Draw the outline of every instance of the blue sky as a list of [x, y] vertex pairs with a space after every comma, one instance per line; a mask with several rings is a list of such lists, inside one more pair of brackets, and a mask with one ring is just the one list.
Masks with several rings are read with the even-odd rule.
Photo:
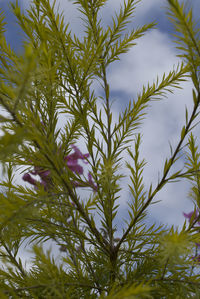
[[[180, 61], [176, 56], [178, 53], [173, 42], [173, 27], [167, 17], [166, 12], [167, 1], [163, 0], [143, 0], [137, 6], [133, 20], [129, 25], [129, 28], [140, 26], [149, 22], [157, 21], [157, 28], [146, 33], [128, 53], [121, 56], [121, 60], [113, 64], [108, 71], [108, 78], [110, 85], [111, 93], [111, 97], [116, 100], [113, 113], [114, 120], [116, 119], [119, 111], [125, 108], [129, 100], [134, 98], [144, 85], [155, 80], [157, 76], [162, 76], [165, 71], [166, 75]], [[187, 105], [189, 111], [191, 111], [192, 105], [192, 83], [189, 81], [182, 84], [183, 90], [174, 89], [174, 94], [169, 94], [167, 98], [159, 102], [153, 102], [150, 108], [147, 110], [149, 113], [142, 125], [141, 130], [143, 137], [141, 157], [146, 159], [147, 163], [144, 174], [145, 184], [147, 189], [152, 181], [154, 188], [157, 182], [159, 173], [162, 175], [163, 165], [166, 157], [169, 157], [169, 140], [174, 148], [179, 140], [180, 132], [185, 120], [185, 105]], [[185, 181], [181, 182], [167, 185], [157, 196], [156, 199], [161, 201], [157, 204], [151, 206], [149, 216], [158, 222], [162, 222], [168, 224], [181, 225], [184, 220], [182, 212], [189, 212], [193, 205], [186, 195], [189, 190], [189, 184]], [[14, 19], [8, 8], [9, 0], [0, 0], [0, 6], [5, 12], [7, 24], [6, 28], [7, 30], [6, 37], [8, 41], [15, 50], [19, 52], [22, 38], [19, 28], [14, 23]], [[83, 32], [79, 13], [71, 1], [65, 0], [58, 0], [61, 9], [64, 10], [65, 20], [70, 23], [70, 30], [80, 36]], [[123, 2], [122, 0], [108, 0], [108, 2], [102, 11], [103, 24], [109, 24], [114, 11], [118, 9]], [[191, 4], [194, 10], [194, 15], [199, 22], [200, 0], [192, 0]], [[19, 0], [19, 4], [25, 9], [29, 6], [30, 0]], [[121, 202], [122, 215], [126, 215], [127, 208], [126, 201]], [[126, 187], [121, 197], [127, 199], [130, 197]], [[183, 165], [181, 159], [174, 168], [178, 170]], [[200, 130], [197, 127], [194, 132], [199, 137]]]

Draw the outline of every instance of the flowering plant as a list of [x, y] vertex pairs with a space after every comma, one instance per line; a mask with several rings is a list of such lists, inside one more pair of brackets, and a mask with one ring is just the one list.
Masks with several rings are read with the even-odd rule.
[[[83, 174], [83, 168], [82, 166], [78, 164], [78, 160], [84, 160], [89, 157], [89, 153], [83, 155], [79, 149], [74, 145], [72, 145], [73, 150], [74, 148], [74, 153], [66, 156], [64, 160], [68, 162], [66, 164], [69, 169], [75, 173], [77, 173], [81, 175]], [[50, 188], [51, 182], [50, 174], [50, 170], [45, 170], [40, 167], [35, 166], [33, 171], [29, 172], [33, 175], [39, 175], [41, 180], [40, 185], [43, 185], [46, 191]], [[35, 186], [36, 188], [37, 184], [37, 180], [33, 179], [31, 175], [29, 173], [25, 173], [22, 178], [24, 181], [29, 183]], [[97, 186], [93, 181], [92, 176], [90, 172], [88, 172], [88, 186], [90, 186], [95, 190], [97, 190]], [[84, 186], [86, 185], [82, 185], [78, 182], [73, 181], [75, 182], [71, 183], [76, 187]]]
[[[200, 282], [198, 273], [199, 259], [198, 251], [200, 215], [199, 176], [200, 163], [198, 149], [192, 130], [199, 113], [200, 97], [199, 71], [200, 59], [200, 45], [199, 30], [196, 26], [190, 11], [177, 0], [168, 0], [170, 16], [177, 32], [176, 37], [183, 62], [161, 79], [143, 88], [141, 93], [120, 113], [117, 120], [113, 121], [108, 70], [108, 66], [135, 45], [135, 41], [155, 26], [154, 22], [124, 33], [138, 2], [133, 0], [124, 1], [119, 12], [112, 19], [112, 23], [105, 28], [100, 25], [100, 9], [110, 0], [71, 0], [76, 4], [83, 15], [86, 29], [82, 40], [69, 31], [62, 14], [56, 11], [56, 3], [49, 0], [32, 0], [30, 8], [24, 14], [16, 1], [11, 7], [26, 37], [22, 53], [15, 53], [6, 42], [3, 16], [0, 17], [0, 104], [9, 115], [0, 115], [1, 126], [0, 157], [3, 168], [3, 177], [1, 181], [0, 206], [2, 212], [0, 216], [0, 298], [111, 298], [198, 298]], [[162, 99], [168, 92], [180, 87], [180, 83], [190, 77], [193, 82], [193, 108], [190, 114], [186, 108], [186, 120], [175, 148], [171, 148], [171, 157], [163, 162], [163, 172], [156, 186], [147, 187], [143, 179], [143, 172], [146, 162], [140, 156], [141, 135], [139, 131], [146, 109], [153, 99]], [[195, 205], [194, 212], [184, 214], [187, 220], [181, 229], [146, 223], [146, 214], [155, 197], [165, 185], [183, 178], [192, 181], [191, 195]], [[121, 178], [129, 178], [130, 199], [128, 203], [126, 220], [120, 218], [120, 205], [123, 200]], [[183, 169], [173, 172], [173, 166], [179, 158], [180, 154], [185, 154], [186, 161]], [[31, 252], [31, 262], [28, 266], [22, 259], [26, 246]], [[100, 97], [94, 87], [93, 82], [100, 82], [103, 92]], [[64, 113], [65, 119], [60, 127], [58, 121]], [[124, 163], [129, 174], [122, 172], [122, 163]], [[88, 150], [83, 154], [81, 144]], [[19, 181], [15, 183], [15, 177], [20, 177]], [[118, 223], [123, 227], [120, 231]]]

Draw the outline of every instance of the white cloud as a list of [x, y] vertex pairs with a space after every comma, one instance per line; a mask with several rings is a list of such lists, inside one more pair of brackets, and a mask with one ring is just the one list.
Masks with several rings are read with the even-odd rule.
[[111, 78], [111, 85], [112, 89], [120, 91], [120, 89], [132, 94], [134, 94], [140, 90], [141, 90], [143, 85], [152, 82], [156, 79], [157, 75], [161, 77], [165, 71], [166, 75], [173, 67], [178, 61], [173, 45], [167, 34], [164, 34], [158, 30], [154, 29], [146, 33], [142, 38], [137, 41], [137, 45], [132, 48], [128, 53], [121, 56], [121, 60], [113, 65], [109, 73], [109, 77]]

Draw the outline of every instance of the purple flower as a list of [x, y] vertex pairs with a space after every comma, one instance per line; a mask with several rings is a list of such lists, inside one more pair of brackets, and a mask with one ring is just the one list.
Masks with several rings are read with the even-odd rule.
[[[84, 160], [89, 157], [89, 153], [85, 154], [82, 154], [80, 150], [74, 145], [72, 145], [73, 150], [74, 148], [74, 153], [71, 154], [64, 157], [64, 160], [67, 160], [67, 165], [70, 170], [81, 175], [83, 174], [83, 167], [78, 164], [78, 159], [83, 160], [83, 161], [86, 165], [88, 162]], [[90, 172], [88, 172], [88, 181], [89, 185], [93, 188], [93, 190], [97, 191], [97, 186], [93, 181], [92, 176]], [[74, 181], [73, 183], [74, 187], [78, 187], [82, 185], [81, 184], [77, 182]]]
[[24, 181], [28, 182], [33, 185], [36, 186], [37, 182], [36, 180], [31, 177], [29, 173], [25, 173], [22, 178]]
[[[185, 213], [183, 212], [184, 217], [190, 220], [194, 213], [194, 211], [189, 212], [191, 213]], [[195, 215], [196, 213], [195, 217], [195, 219], [198, 215], [196, 210], [196, 212]]]
[[[184, 217], [190, 221], [193, 215], [194, 215], [194, 211], [189, 212], [191, 213], [183, 213]], [[196, 210], [194, 220], [196, 220], [199, 215], [199, 214]], [[200, 225], [200, 221], [196, 222]]]
[[38, 181], [32, 178], [32, 176], [28, 173], [24, 174], [22, 178], [24, 181], [28, 182], [36, 187], [37, 184], [40, 183], [42, 185], [43, 185], [45, 190], [47, 190], [49, 187], [51, 183], [50, 172], [50, 170], [42, 170], [42, 168], [37, 166], [35, 166], [33, 171], [29, 172], [33, 175], [39, 175], [41, 179], [41, 181], [39, 182]]
[[78, 164], [78, 160], [80, 159], [83, 160], [83, 162], [87, 164], [87, 161], [84, 161], [84, 160], [89, 157], [89, 153], [85, 154], [82, 154], [80, 150], [74, 145], [72, 145], [73, 150], [74, 148], [74, 153], [66, 156], [65, 158], [64, 156], [64, 160], [67, 160], [67, 165], [70, 170], [74, 172], [79, 174], [83, 174], [83, 167]]
[[[89, 153], [85, 154], [82, 154], [80, 150], [74, 145], [72, 145], [73, 150], [74, 148], [75, 153], [74, 153], [69, 156], [73, 156], [73, 159], [80, 159], [84, 160], [89, 157]], [[87, 164], [89, 162], [86, 161], [85, 163]]]
[[[72, 145], [73, 150], [74, 148], [74, 153], [69, 155], [64, 158], [64, 160], [70, 161], [74, 161], [80, 159], [84, 160], [89, 157], [89, 153], [85, 154], [82, 154], [80, 150], [74, 145]], [[85, 163], [87, 164], [87, 160]]]
[[46, 177], [50, 175], [50, 170], [43, 170], [41, 167], [35, 166], [34, 169], [35, 170], [30, 173], [34, 175], [38, 175], [42, 178], [40, 179], [45, 179]]
[[77, 161], [78, 160], [68, 160], [67, 163], [68, 168], [72, 171], [81, 175], [82, 173], [83, 175], [83, 167], [78, 164]]
[[[35, 166], [33, 171], [29, 172], [31, 174], [27, 173], [23, 176], [23, 180], [28, 182], [33, 185], [37, 188], [37, 184], [40, 183], [40, 185], [43, 185], [45, 190], [48, 190], [49, 188], [52, 184], [52, 180], [50, 174], [50, 170], [45, 170], [39, 166]], [[82, 175], [83, 173], [83, 167], [77, 163], [82, 159], [85, 164], [89, 163], [85, 160], [89, 157], [89, 153], [85, 154], [81, 154], [83, 153], [74, 145], [72, 145], [72, 147], [74, 151], [75, 152], [71, 154], [64, 157], [64, 161], [66, 161], [67, 167], [72, 171], [77, 174]], [[97, 191], [97, 186], [93, 181], [92, 176], [90, 172], [88, 172], [88, 182], [82, 184], [81, 182], [73, 181], [72, 180], [72, 184], [75, 188], [78, 187], [82, 187], [87, 186], [88, 183], [93, 189], [93, 190]], [[30, 174], [39, 176], [41, 180], [40, 182], [32, 178]]]

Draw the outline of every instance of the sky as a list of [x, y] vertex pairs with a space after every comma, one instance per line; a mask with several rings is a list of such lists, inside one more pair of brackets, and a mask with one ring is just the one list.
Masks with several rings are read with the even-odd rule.
[[[175, 46], [173, 34], [173, 27], [166, 15], [167, 9], [167, 1], [163, 0], [142, 0], [137, 6], [133, 20], [128, 26], [128, 29], [134, 28], [153, 21], [157, 21], [157, 28], [149, 31], [141, 38], [137, 40], [137, 45], [132, 48], [128, 53], [121, 56], [120, 61], [114, 63], [108, 70], [108, 80], [110, 85], [111, 97], [115, 102], [113, 114], [115, 120], [119, 112], [125, 108], [129, 100], [137, 97], [137, 93], [141, 91], [143, 86], [156, 80], [157, 76], [161, 77], [164, 73], [166, 74], [181, 61], [177, 56], [179, 53]], [[159, 175], [162, 176], [163, 167], [165, 159], [170, 157], [170, 152], [169, 141], [174, 149], [179, 141], [181, 128], [185, 123], [185, 105], [190, 112], [192, 108], [192, 84], [190, 80], [181, 84], [182, 89], [175, 89], [173, 94], [167, 94], [167, 98], [162, 99], [161, 101], [153, 102], [147, 110], [148, 114], [143, 122], [140, 131], [142, 134], [141, 157], [148, 161], [144, 171], [144, 183], [147, 190], [151, 182], [155, 188]], [[187, 194], [191, 185], [185, 179], [180, 182], [169, 184], [159, 192], [155, 199], [158, 203], [151, 206], [149, 210], [148, 217], [149, 220], [170, 225], [181, 226], [184, 221], [183, 212], [191, 212], [193, 205]], [[22, 36], [18, 27], [14, 23], [13, 15], [8, 11], [8, 0], [0, 0], [0, 7], [4, 10], [6, 17], [8, 23], [6, 27], [7, 31], [6, 36], [7, 40], [16, 51], [20, 50], [22, 40]], [[70, 24], [69, 28], [80, 37], [83, 33], [82, 20], [81, 22], [80, 15], [72, 1], [64, 0], [58, 0], [60, 7], [64, 12], [65, 20]], [[113, 13], [123, 4], [123, 0], [109, 0], [101, 12], [102, 18], [102, 24], [105, 26], [111, 23]], [[127, 200], [130, 200], [130, 194], [126, 187], [121, 196], [121, 218], [127, 217]], [[194, 0], [190, 2], [193, 8], [194, 16], [199, 23], [200, 0]], [[19, 5], [25, 9], [29, 6], [30, 0], [19, 0]], [[179, 159], [174, 170], [179, 170], [183, 165], [183, 159]], [[200, 131], [198, 126], [194, 131], [199, 144]], [[100, 87], [96, 85], [97, 93], [100, 92]], [[120, 228], [120, 222], [118, 218], [117, 223]]]

